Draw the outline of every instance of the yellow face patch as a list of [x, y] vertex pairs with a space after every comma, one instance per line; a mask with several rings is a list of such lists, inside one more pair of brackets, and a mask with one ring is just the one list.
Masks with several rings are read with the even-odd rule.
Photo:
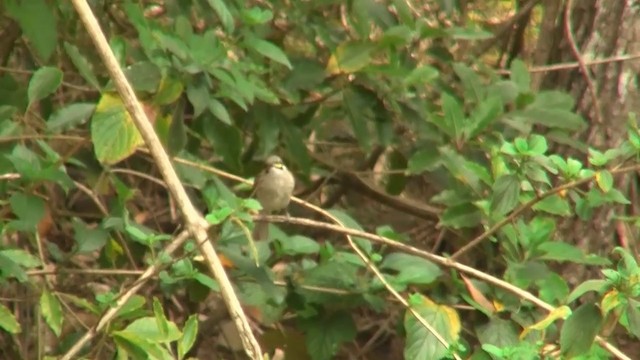
[[282, 163], [276, 163], [272, 165], [274, 166], [272, 167], [279, 169], [284, 169], [284, 164]]

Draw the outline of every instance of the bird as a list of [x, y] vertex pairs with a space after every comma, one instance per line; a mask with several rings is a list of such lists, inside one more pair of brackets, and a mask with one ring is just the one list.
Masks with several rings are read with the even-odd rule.
[[[293, 175], [287, 168], [280, 157], [276, 155], [268, 156], [265, 162], [265, 167], [256, 178], [254, 184], [254, 192], [262, 207], [261, 214], [269, 214], [279, 211], [284, 210], [288, 207], [295, 185], [295, 179]], [[268, 223], [261, 221], [256, 223], [253, 233], [253, 238], [255, 241], [268, 239]]]

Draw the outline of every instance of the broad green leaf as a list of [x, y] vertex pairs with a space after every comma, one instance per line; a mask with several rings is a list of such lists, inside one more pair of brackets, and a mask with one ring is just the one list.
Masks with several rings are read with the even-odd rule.
[[47, 129], [55, 134], [78, 126], [85, 123], [91, 116], [96, 108], [96, 105], [92, 103], [73, 103], [57, 110], [51, 115], [47, 121]]
[[463, 63], [453, 63], [453, 69], [462, 82], [464, 92], [464, 96], [465, 100], [475, 103], [479, 103], [485, 99], [486, 89], [485, 85], [482, 83], [478, 73]]
[[607, 170], [603, 170], [596, 173], [596, 182], [601, 190], [605, 193], [609, 192], [613, 187], [613, 178], [612, 174], [608, 171]]
[[420, 257], [403, 253], [391, 253], [385, 257], [379, 268], [385, 270], [393, 270], [395, 273], [393, 277], [393, 282], [403, 284], [401, 285], [418, 284], [429, 284], [433, 282], [442, 274], [440, 268], [429, 261]]
[[114, 164], [126, 158], [135, 152], [138, 146], [142, 144], [143, 140], [120, 98], [105, 93], [102, 97], [91, 120], [91, 135], [97, 159], [104, 164]]
[[242, 146], [242, 135], [239, 128], [234, 126], [231, 126], [210, 116], [204, 119], [204, 132], [207, 138], [216, 150], [222, 157], [226, 165], [230, 167], [233, 170], [239, 172], [242, 168], [241, 160]]
[[350, 314], [345, 312], [334, 312], [336, 313], [326, 315], [319, 318], [313, 318], [306, 321], [304, 325], [306, 336], [306, 344], [312, 360], [330, 360], [334, 358], [341, 344], [354, 340], [357, 334], [357, 330]]
[[25, 268], [32, 268], [42, 266], [40, 259], [26, 251], [21, 249], [4, 249], [0, 251], [0, 255], [4, 256], [8, 258], [13, 262]]
[[482, 344], [490, 344], [499, 347], [505, 347], [514, 346], [520, 343], [518, 336], [518, 329], [513, 321], [502, 319], [498, 317], [492, 317], [487, 324], [478, 325], [476, 333], [478, 338]]
[[11, 334], [19, 334], [22, 330], [20, 324], [17, 320], [12, 312], [4, 305], [0, 302], [0, 328], [7, 332]]
[[414, 68], [403, 80], [403, 84], [406, 86], [418, 85], [423, 86], [431, 82], [439, 77], [439, 72], [436, 68], [426, 65], [422, 65]]
[[100, 85], [98, 79], [94, 73], [92, 65], [76, 46], [72, 44], [65, 41], [64, 44], [65, 51], [80, 74], [84, 79], [89, 84], [95, 89], [100, 90]]
[[185, 324], [182, 330], [182, 336], [178, 342], [178, 359], [184, 359], [185, 356], [193, 346], [197, 338], [198, 332], [198, 321], [196, 315], [190, 315]]
[[320, 245], [314, 240], [310, 238], [300, 235], [294, 235], [290, 237], [283, 237], [278, 240], [280, 247], [280, 249], [284, 255], [294, 256], [299, 255], [306, 255], [317, 254], [320, 249]]
[[153, 99], [153, 102], [158, 105], [167, 105], [171, 104], [175, 102], [179, 99], [182, 94], [184, 90], [184, 86], [182, 82], [175, 78], [168, 76], [163, 76], [163, 77], [160, 83], [159, 88]]
[[437, 149], [421, 149], [416, 152], [412, 154], [408, 162], [407, 169], [411, 174], [418, 174], [424, 171], [432, 171], [440, 165], [440, 161], [439, 154]]
[[569, 359], [587, 353], [593, 344], [596, 336], [600, 330], [603, 320], [600, 310], [592, 303], [585, 303], [576, 309], [570, 317], [565, 322], [561, 330], [560, 337], [560, 341], [561, 351], [564, 356]]
[[[445, 348], [430, 331], [423, 326], [411, 313], [407, 311], [404, 316], [404, 327], [406, 334], [406, 338], [404, 352], [404, 359], [441, 359], [448, 353], [449, 349]], [[415, 299], [412, 303], [412, 308], [436, 330], [449, 345], [453, 345], [457, 343], [460, 335], [461, 327], [460, 319], [456, 311], [449, 306], [436, 304], [429, 299], [421, 295], [415, 295]]]
[[270, 42], [256, 37], [250, 37], [244, 41], [248, 49], [249, 48], [252, 49], [264, 56], [291, 69], [292, 69], [292, 65], [286, 55], [282, 49]]
[[268, 9], [262, 9], [258, 7], [252, 7], [248, 9], [241, 9], [241, 15], [245, 24], [252, 25], [258, 25], [267, 23], [273, 19], [273, 12]]
[[579, 285], [569, 294], [565, 303], [569, 304], [580, 297], [586, 293], [591, 291], [596, 292], [599, 294], [603, 293], [607, 289], [608, 285], [607, 280], [597, 279], [593, 279], [591, 280], [587, 280]]
[[235, 26], [235, 21], [225, 3], [223, 0], [207, 0], [208, 3], [215, 12], [223, 26], [227, 34], [231, 34], [234, 30]]
[[442, 225], [451, 227], [456, 229], [465, 228], [473, 228], [480, 224], [483, 217], [481, 211], [476, 206], [467, 203], [467, 204], [456, 205], [447, 208], [443, 213], [440, 219]]
[[232, 126], [233, 123], [229, 114], [225, 106], [221, 102], [214, 98], [210, 98], [208, 104], [209, 111], [217, 118], [221, 121], [227, 125]]
[[35, 102], [40, 100], [55, 92], [61, 84], [63, 75], [62, 71], [53, 67], [42, 67], [35, 72], [29, 82], [28, 91], [29, 106]]
[[510, 70], [511, 70], [511, 79], [518, 87], [520, 93], [525, 93], [530, 91], [531, 81], [529, 71], [524, 63], [521, 60], [517, 59], [512, 62]]
[[353, 129], [354, 134], [364, 151], [367, 152], [371, 149], [372, 143], [372, 138], [370, 128], [370, 124], [373, 119], [372, 109], [374, 105], [373, 100], [361, 92], [359, 92], [357, 88], [350, 88], [344, 91], [344, 106]]
[[372, 54], [375, 49], [375, 45], [368, 42], [345, 42], [338, 46], [329, 59], [326, 70], [328, 73], [333, 75], [342, 73], [349, 74], [357, 72], [370, 64], [372, 60]]
[[33, 195], [20, 193], [14, 193], [9, 200], [12, 210], [18, 219], [10, 221], [8, 225], [10, 228], [21, 231], [35, 232], [38, 225], [45, 215], [45, 202], [40, 198]]
[[446, 93], [443, 93], [441, 98], [444, 115], [444, 124], [447, 134], [457, 140], [458, 140], [466, 129], [464, 127], [466, 122], [462, 107], [454, 97]]
[[[134, 90], [154, 93], [158, 90], [162, 77], [161, 72], [157, 65], [147, 61], [142, 61], [133, 64], [124, 69], [124, 72], [127, 78]], [[108, 88], [111, 89], [114, 85], [109, 84]], [[104, 93], [103, 97], [107, 95]]]
[[192, 105], [194, 110], [194, 117], [198, 117], [206, 109], [207, 109], [210, 96], [208, 89], [204, 81], [193, 81], [187, 85], [186, 91], [187, 97], [189, 101]]
[[106, 244], [110, 234], [102, 228], [89, 228], [81, 219], [73, 219], [73, 228], [74, 236], [73, 236], [77, 246], [75, 250], [76, 253], [90, 253], [94, 251], [102, 249]]
[[62, 308], [60, 303], [56, 296], [52, 294], [47, 290], [44, 290], [40, 298], [40, 310], [43, 317], [51, 329], [56, 335], [56, 336], [60, 336], [62, 329], [62, 325], [64, 318], [62, 312]]
[[3, 1], [7, 14], [17, 21], [23, 33], [35, 50], [42, 62], [47, 63], [55, 50], [57, 43], [57, 30], [56, 19], [58, 18], [46, 0], [32, 0], [26, 1], [12, 0]]
[[519, 178], [515, 175], [503, 175], [497, 179], [493, 187], [493, 191], [491, 201], [491, 211], [497, 215], [502, 215], [506, 214], [515, 208], [519, 203], [520, 187]]
[[535, 108], [530, 106], [525, 109], [517, 111], [511, 113], [510, 116], [518, 118], [518, 121], [523, 120], [528, 123], [542, 125], [551, 128], [563, 129], [573, 131], [580, 131], [585, 128], [587, 124], [582, 117], [568, 110], [561, 110], [550, 108]]
[[173, 360], [173, 356], [167, 351], [163, 344], [152, 341], [146, 338], [146, 334], [127, 330], [121, 330], [119, 331], [113, 331], [111, 334], [118, 348], [118, 351], [125, 351], [125, 355], [130, 355], [131, 358], [138, 359], [171, 360]]
[[534, 210], [543, 211], [552, 214], [560, 216], [567, 216], [571, 215], [571, 209], [568, 200], [556, 194], [548, 197], [535, 204], [533, 207]]
[[490, 125], [498, 120], [502, 114], [503, 110], [503, 104], [498, 96], [490, 96], [485, 99], [471, 112], [470, 117], [471, 123], [467, 130], [468, 134], [465, 138], [471, 139], [475, 137], [490, 126]]

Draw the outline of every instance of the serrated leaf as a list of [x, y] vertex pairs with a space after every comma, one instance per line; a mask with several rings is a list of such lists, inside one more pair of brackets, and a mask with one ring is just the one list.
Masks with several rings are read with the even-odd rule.
[[515, 175], [501, 175], [496, 181], [493, 187], [493, 191], [491, 201], [491, 211], [497, 215], [503, 215], [514, 209], [519, 204], [520, 187], [519, 178]]
[[[411, 313], [407, 311], [404, 317], [404, 327], [406, 334], [406, 339], [404, 351], [404, 359], [442, 359], [450, 350], [445, 348], [430, 331], [423, 326]], [[443, 305], [438, 305], [422, 295], [416, 295], [414, 300], [412, 300], [412, 308], [436, 330], [443, 339], [451, 345], [457, 343], [461, 329], [461, 324], [460, 319], [457, 313], [453, 308]], [[416, 304], [419, 299], [420, 303]]]
[[570, 317], [565, 322], [561, 330], [560, 339], [561, 352], [568, 358], [572, 358], [588, 352], [601, 328], [603, 319], [600, 310], [592, 303], [586, 303], [577, 308]]
[[353, 340], [357, 334], [357, 330], [350, 314], [343, 312], [337, 312], [332, 314], [306, 322], [306, 343], [310, 355], [313, 360], [328, 360], [333, 359], [341, 344]]
[[52, 67], [42, 67], [36, 71], [30, 80], [28, 88], [28, 92], [29, 106], [35, 102], [42, 99], [55, 92], [62, 82], [63, 73], [59, 69]]
[[40, 298], [40, 307], [41, 313], [46, 322], [54, 333], [58, 336], [61, 334], [63, 318], [62, 313], [62, 309], [61, 305], [56, 296], [52, 295], [48, 290], [44, 290]]
[[249, 37], [245, 42], [247, 47], [254, 50], [262, 55], [291, 69], [292, 69], [292, 65], [286, 55], [282, 49], [270, 42], [256, 37]]
[[120, 98], [105, 93], [102, 97], [91, 120], [91, 135], [97, 159], [104, 164], [114, 164], [124, 159], [135, 152], [136, 148], [143, 143], [143, 140]]

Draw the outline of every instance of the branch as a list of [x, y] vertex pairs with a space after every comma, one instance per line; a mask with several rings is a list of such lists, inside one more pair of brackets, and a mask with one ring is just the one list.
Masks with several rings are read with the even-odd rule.
[[[155, 132], [111, 50], [101, 29], [86, 0], [72, 0], [73, 4], [99, 53], [116, 88], [158, 167], [166, 183], [171, 194], [182, 214], [185, 226], [196, 240], [200, 247], [201, 252], [220, 287], [222, 297], [240, 335], [246, 354], [252, 359], [262, 359], [262, 353], [260, 347], [251, 330], [250, 325], [230, 282], [207, 234], [208, 224], [192, 204]], [[81, 347], [78, 342], [62, 359], [70, 359]], [[89, 340], [95, 333], [88, 332], [83, 339]]]

